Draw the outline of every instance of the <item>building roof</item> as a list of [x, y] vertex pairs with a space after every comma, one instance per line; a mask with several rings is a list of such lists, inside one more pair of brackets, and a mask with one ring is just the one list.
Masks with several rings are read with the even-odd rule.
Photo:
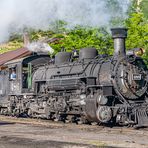
[[28, 56], [32, 54], [33, 53], [26, 48], [22, 48], [15, 50], [11, 51], [1, 54], [0, 55], [0, 66], [1, 66], [7, 62], [15, 59], [22, 58], [26, 56]]
[[[1, 69], [4, 65], [6, 63], [12, 60], [18, 59], [21, 58], [28, 56], [32, 54], [32, 52], [28, 50], [28, 49], [24, 47], [25, 48], [21, 48], [11, 51], [1, 54], [0, 55], [0, 71]], [[51, 39], [47, 39], [43, 42], [51, 43], [55, 42], [53, 43], [58, 43], [59, 40], [61, 40], [61, 38], [49, 38]]]

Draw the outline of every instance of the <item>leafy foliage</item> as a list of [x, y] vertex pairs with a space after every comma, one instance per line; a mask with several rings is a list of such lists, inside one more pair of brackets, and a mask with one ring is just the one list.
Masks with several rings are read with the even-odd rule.
[[[67, 33], [68, 34], [63, 35], [62, 40], [58, 43], [60, 44], [51, 44], [51, 45], [56, 51], [60, 51], [60, 50], [63, 46], [67, 51], [71, 51], [73, 49], [78, 49], [86, 47], [94, 47], [99, 50], [100, 53], [105, 54], [111, 54], [113, 48], [112, 47], [112, 42], [111, 37], [107, 31], [105, 29], [101, 28], [86, 28], [78, 26], [72, 30]], [[59, 34], [58, 35], [59, 37]]]
[[145, 19], [143, 14], [141, 13], [134, 13], [130, 15], [130, 16], [128, 20], [127, 18], [126, 25], [128, 29], [128, 37], [126, 41], [126, 45], [128, 49], [139, 47], [144, 48], [146, 53], [145, 53], [144, 57], [147, 61], [148, 59], [148, 24], [146, 19]]
[[22, 45], [22, 42], [20, 42], [13, 40], [15, 41], [11, 41], [7, 43], [0, 45], [0, 53], [4, 53], [12, 50], [15, 50], [22, 47], [23, 43]]
[[[132, 0], [132, 2], [131, 0], [132, 4], [129, 11], [131, 13], [136, 13], [137, 11], [138, 6], [140, 10], [138, 11], [142, 12], [145, 18], [148, 19], [148, 8], [147, 10], [148, 4], [148, 0], [141, 0], [139, 1], [140, 0]], [[138, 4], [138, 1], [141, 3]]]

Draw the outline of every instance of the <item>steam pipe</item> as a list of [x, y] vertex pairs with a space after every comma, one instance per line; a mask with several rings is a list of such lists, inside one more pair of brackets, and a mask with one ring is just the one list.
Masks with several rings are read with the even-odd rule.
[[111, 29], [112, 35], [113, 40], [114, 38], [114, 56], [125, 57], [126, 55], [125, 40], [125, 39], [127, 36], [127, 29], [125, 28], [113, 28]]

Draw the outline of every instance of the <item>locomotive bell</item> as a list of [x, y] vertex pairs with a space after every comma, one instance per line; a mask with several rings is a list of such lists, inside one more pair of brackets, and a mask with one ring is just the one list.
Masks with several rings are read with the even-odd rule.
[[112, 35], [113, 40], [114, 38], [114, 56], [125, 57], [126, 55], [125, 40], [125, 39], [127, 36], [127, 29], [125, 28], [113, 28], [111, 29]]

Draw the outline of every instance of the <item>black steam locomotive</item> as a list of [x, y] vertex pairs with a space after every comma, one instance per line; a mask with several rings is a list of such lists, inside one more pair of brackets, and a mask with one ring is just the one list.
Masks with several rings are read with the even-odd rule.
[[36, 55], [17, 60], [12, 61], [5, 64], [6, 68], [0, 72], [0, 113], [6, 115], [13, 115], [15, 116], [26, 115], [30, 117], [38, 117], [56, 120], [69, 121], [80, 123], [92, 123], [92, 122], [109, 124], [116, 123], [123, 125], [148, 126], [148, 109], [147, 84], [148, 80], [147, 75], [147, 68], [143, 60], [137, 55], [143, 53], [143, 50], [139, 48], [131, 50], [127, 52], [125, 50], [125, 39], [127, 35], [127, 29], [121, 28], [112, 28], [112, 34], [114, 41], [114, 47], [115, 51], [113, 56], [99, 55], [96, 49], [92, 48], [84, 48], [80, 50], [79, 55], [76, 51], [72, 52], [61, 52], [57, 53], [54, 60], [47, 55]]

